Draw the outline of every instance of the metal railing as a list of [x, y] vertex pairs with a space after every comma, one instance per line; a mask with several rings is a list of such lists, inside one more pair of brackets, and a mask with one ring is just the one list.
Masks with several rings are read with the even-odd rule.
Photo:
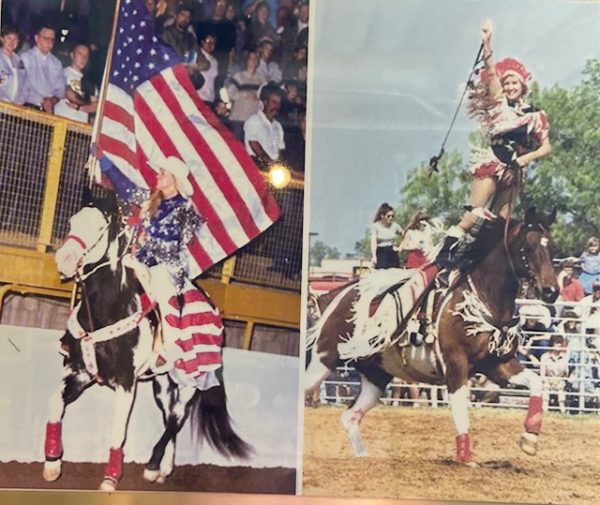
[[[50, 252], [67, 234], [69, 218], [79, 209], [83, 191], [87, 183], [87, 174], [84, 167], [88, 158], [91, 130], [89, 126], [58, 117], [0, 102], [0, 246], [36, 250], [41, 253]], [[231, 258], [212, 268], [206, 276], [223, 278], [225, 282], [238, 282], [299, 292], [302, 248], [302, 229], [304, 186], [303, 181], [294, 181], [284, 189], [271, 189], [281, 208], [281, 218], [266, 232]], [[5, 281], [0, 274], [0, 284]]]

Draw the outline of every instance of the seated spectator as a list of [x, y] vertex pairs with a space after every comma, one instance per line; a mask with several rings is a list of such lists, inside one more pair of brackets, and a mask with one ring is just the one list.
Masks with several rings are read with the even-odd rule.
[[21, 58], [27, 74], [29, 84], [25, 98], [25, 105], [47, 112], [52, 113], [55, 104], [65, 96], [66, 81], [61, 63], [51, 52], [55, 42], [55, 31], [52, 27], [41, 25], [34, 38], [35, 46], [22, 54]]
[[565, 352], [565, 344], [563, 336], [559, 335], [552, 335], [550, 339], [550, 350], [542, 355], [540, 359], [540, 374], [544, 384], [543, 397], [544, 411], [548, 410], [551, 395], [556, 395], [559, 409], [561, 413], [565, 413], [566, 409], [565, 402], [566, 398], [565, 391], [567, 377], [569, 369], [567, 356]]
[[588, 328], [593, 327], [588, 324], [588, 319], [595, 314], [600, 313], [600, 281], [595, 281], [592, 285], [592, 294], [588, 295], [581, 300], [582, 318], [584, 322], [585, 327]]
[[246, 49], [252, 49], [258, 45], [265, 37], [275, 42], [277, 35], [275, 29], [269, 20], [270, 14], [270, 5], [265, 1], [254, 2], [243, 10], [246, 16], [251, 15], [249, 25], [247, 30]]
[[236, 26], [235, 21], [227, 18], [226, 15], [228, 5], [225, 0], [217, 0], [214, 5], [211, 16], [207, 19], [199, 22], [194, 25], [196, 35], [198, 40], [203, 40], [206, 36], [211, 35], [215, 37], [216, 41], [213, 54], [218, 63], [219, 74], [217, 78], [217, 88], [222, 85], [228, 73], [231, 51], [235, 49], [236, 45]]
[[308, 45], [309, 12], [309, 5], [308, 1], [301, 1], [298, 7], [297, 19], [296, 32], [296, 45], [301, 46], [307, 47]]
[[292, 169], [295, 177], [302, 178], [305, 167], [306, 133], [306, 116], [305, 111], [301, 111], [299, 118], [300, 125], [293, 133], [286, 138], [284, 136], [284, 142], [286, 146], [283, 156], [287, 165]]
[[548, 333], [553, 332], [550, 312], [543, 304], [531, 304], [522, 306], [519, 310], [520, 322], [523, 333], [523, 339], [524, 343], [520, 346], [518, 352], [520, 360], [526, 362], [530, 368], [539, 368], [541, 355], [547, 350], [549, 343], [549, 337]]
[[154, 19], [154, 31], [157, 36], [162, 36], [163, 30], [166, 22], [171, 19], [170, 13], [167, 8], [167, 2], [164, 0], [145, 0], [145, 4], [147, 9], [152, 15]]
[[65, 92], [65, 98], [61, 99], [55, 106], [54, 111], [56, 115], [62, 116], [74, 120], [87, 123], [89, 120], [89, 115], [96, 112], [97, 104], [97, 95], [93, 86], [86, 82], [83, 77], [83, 71], [88, 64], [90, 52], [88, 46], [81, 44], [77, 44], [70, 53], [71, 65], [65, 68], [64, 72], [67, 85]]
[[215, 36], [207, 34], [201, 42], [201, 52], [204, 58], [208, 63], [208, 67], [200, 72], [204, 79], [204, 84], [198, 91], [200, 98], [211, 107], [213, 106], [216, 96], [216, 80], [219, 73], [218, 64], [216, 59], [213, 55], [216, 42]]
[[265, 39], [260, 42], [258, 48], [259, 58], [260, 56], [257, 72], [266, 82], [272, 82], [279, 83], [282, 79], [282, 73], [280, 67], [276, 62], [272, 61], [272, 57], [274, 49], [274, 42], [270, 39]]
[[600, 365], [600, 357], [596, 345], [589, 339], [580, 340], [578, 344], [572, 346], [569, 355], [569, 388], [572, 393], [569, 403], [572, 410], [588, 407], [600, 408], [600, 379], [599, 375]]
[[258, 75], [256, 71], [258, 64], [258, 54], [250, 50], [245, 57], [245, 70], [236, 73], [229, 80], [226, 87], [229, 97], [233, 101], [230, 117], [232, 130], [239, 140], [244, 140], [244, 131], [243, 126], [245, 121], [253, 114], [257, 113], [260, 101], [258, 96], [258, 92], [261, 85], [265, 84], [264, 78]]
[[581, 283], [575, 274], [575, 261], [568, 259], [563, 261], [562, 268], [557, 277], [560, 288], [560, 299], [564, 301], [575, 302], [579, 301], [584, 298], [585, 294]]
[[585, 249], [579, 259], [581, 269], [581, 273], [579, 279], [583, 287], [585, 293], [589, 295], [592, 291], [593, 282], [600, 281], [600, 240], [595, 237], [591, 237], [587, 242]]
[[196, 38], [193, 32], [189, 29], [192, 15], [190, 7], [184, 4], [180, 4], [177, 8], [177, 13], [173, 23], [163, 29], [162, 38], [164, 42], [172, 48], [179, 57], [183, 59], [188, 68], [192, 82], [196, 89], [201, 89], [205, 84], [205, 79], [201, 73], [209, 68], [209, 64], [199, 46]]
[[27, 77], [24, 65], [20, 58], [15, 51], [19, 44], [19, 34], [17, 28], [12, 26], [3, 26], [0, 32], [0, 39], [1, 43], [0, 52], [0, 100], [22, 105], [25, 101], [27, 90]]
[[278, 116], [282, 100], [281, 91], [278, 86], [270, 83], [264, 86], [260, 93], [260, 97], [262, 104], [262, 110], [251, 116], [248, 119], [244, 124], [244, 141], [247, 151], [253, 158], [260, 169], [266, 170], [275, 162], [281, 159], [281, 151], [285, 148], [283, 132], [283, 128], [276, 118]]

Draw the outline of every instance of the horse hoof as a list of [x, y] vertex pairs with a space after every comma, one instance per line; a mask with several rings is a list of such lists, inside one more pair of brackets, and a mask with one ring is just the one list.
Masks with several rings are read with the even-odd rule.
[[165, 484], [166, 480], [166, 476], [165, 476], [161, 474], [156, 480], [155, 483], [158, 484]]
[[44, 464], [43, 473], [43, 477], [45, 481], [49, 482], [53, 482], [57, 480], [61, 475], [61, 460], [55, 461], [46, 461]]
[[159, 479], [160, 475], [160, 471], [158, 470], [152, 470], [145, 468], [143, 472], [143, 479], [149, 482], [155, 482]]
[[537, 451], [538, 439], [538, 435], [531, 433], [522, 433], [520, 438], [519, 445], [522, 451], [531, 456], [536, 455]]
[[99, 490], [101, 491], [110, 492], [114, 492], [116, 489], [116, 483], [111, 479], [105, 478], [100, 485]]

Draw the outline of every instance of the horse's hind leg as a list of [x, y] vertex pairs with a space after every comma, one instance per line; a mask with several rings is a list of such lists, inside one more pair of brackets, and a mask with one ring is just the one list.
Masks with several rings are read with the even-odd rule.
[[363, 456], [367, 456], [367, 452], [363, 444], [359, 429], [360, 423], [367, 412], [377, 405], [380, 398], [387, 385], [391, 380], [392, 376], [381, 370], [370, 369], [361, 371], [360, 375], [361, 381], [361, 389], [359, 394], [352, 405], [341, 415], [341, 421], [349, 436], [353, 449], [354, 455], [359, 457]]
[[531, 370], [524, 367], [518, 360], [513, 358], [513, 359], [496, 367], [489, 375], [490, 379], [497, 383], [502, 387], [508, 383], [515, 386], [524, 386], [528, 388], [530, 393], [528, 409], [524, 425], [524, 431], [520, 438], [519, 446], [527, 455], [535, 455], [537, 451], [538, 438], [541, 427], [543, 407], [542, 395], [543, 391], [543, 383], [541, 377]]
[[197, 389], [191, 387], [180, 387], [166, 374], [155, 377], [153, 384], [154, 397], [163, 414], [163, 419], [165, 430], [153, 449], [151, 457], [144, 470], [143, 476], [145, 480], [162, 484], [173, 471], [174, 464], [176, 435], [181, 429], [189, 413], [187, 406]]
[[76, 400], [81, 394], [93, 381], [90, 375], [85, 371], [75, 372], [67, 366], [64, 371], [64, 375], [59, 387], [49, 399], [48, 404], [48, 414], [46, 427], [45, 446], [45, 461], [43, 471], [43, 477], [46, 481], [51, 482], [56, 480], [61, 476], [62, 456], [63, 451], [62, 442], [62, 420], [66, 406]]

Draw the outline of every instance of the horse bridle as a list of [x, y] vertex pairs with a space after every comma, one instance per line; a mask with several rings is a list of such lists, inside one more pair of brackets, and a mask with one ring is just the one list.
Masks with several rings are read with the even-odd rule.
[[[67, 235], [64, 240], [65, 245], [70, 239], [75, 242], [83, 249], [83, 253], [77, 263], [75, 277], [77, 282], [84, 280], [89, 276], [91, 271], [84, 275], [83, 272], [84, 260], [100, 243], [110, 226], [110, 222], [107, 218], [104, 213], [100, 212], [104, 221], [104, 225], [99, 230], [100, 234], [94, 243], [88, 247], [85, 241], [80, 236], [73, 234]], [[98, 268], [96, 267], [92, 272]]]
[[[526, 242], [524, 239], [518, 250], [518, 257], [520, 261], [520, 264], [516, 265], [510, 252], [506, 238], [504, 244], [512, 271], [517, 279], [522, 278], [530, 280], [535, 280], [535, 275], [534, 275], [526, 253]], [[541, 223], [534, 224], [532, 223], [521, 223], [519, 226], [519, 234], [524, 226], [526, 229], [525, 234], [531, 231], [538, 231], [544, 234], [548, 231]], [[547, 246], [548, 238], [544, 236], [540, 239], [541, 246]]]

